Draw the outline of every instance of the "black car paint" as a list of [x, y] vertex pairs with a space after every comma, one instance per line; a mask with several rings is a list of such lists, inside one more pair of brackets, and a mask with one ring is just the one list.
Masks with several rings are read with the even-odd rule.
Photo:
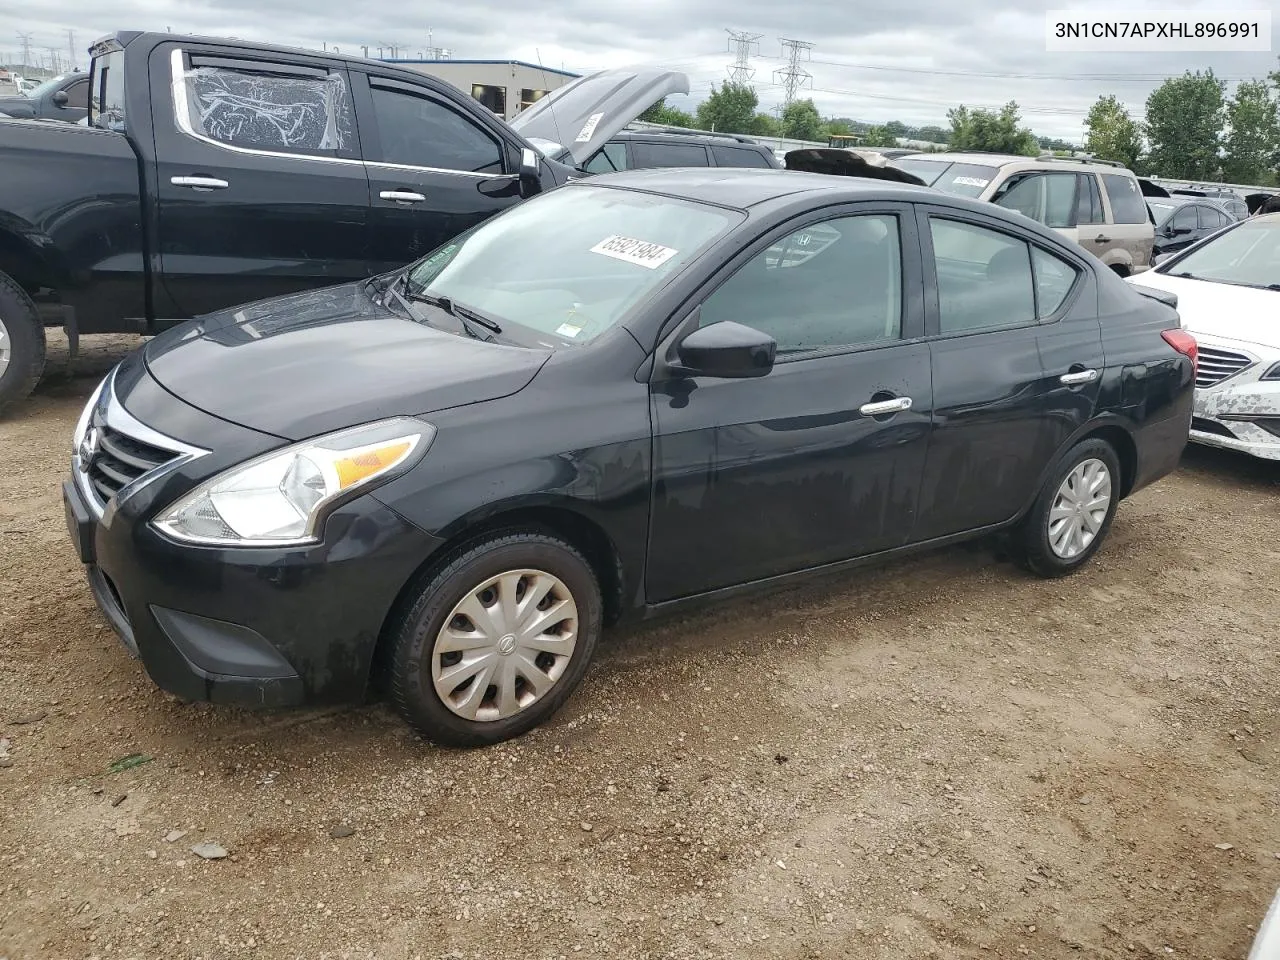
[[[74, 523], [112, 589], [95, 591], [105, 610], [121, 602], [143, 662], [159, 685], [188, 696], [272, 704], [347, 700], [363, 691], [376, 645], [407, 586], [445, 550], [481, 530], [517, 524], [549, 526], [580, 545], [603, 583], [610, 619], [639, 616], [1002, 529], [1025, 514], [1060, 454], [1086, 435], [1107, 437], [1124, 465], [1123, 496], [1172, 470], [1187, 439], [1193, 388], [1191, 363], [1160, 337], [1179, 323], [1173, 308], [1142, 295], [1051, 231], [997, 208], [912, 187], [781, 172], [650, 171], [618, 175], [564, 189], [647, 189], [745, 209], [750, 218], [653, 296], [648, 305], [590, 344], [507, 361], [513, 348], [448, 336], [376, 306], [370, 284], [313, 293], [249, 311], [276, 324], [269, 337], [243, 336], [246, 320], [231, 312], [188, 324], [158, 339], [117, 368], [115, 391], [125, 408], [146, 425], [214, 452], [179, 468], [112, 509], [103, 523]], [[805, 222], [852, 210], [898, 212], [904, 225], [905, 339], [885, 346], [778, 364], [764, 378], [740, 380], [659, 376], [652, 360], [706, 294], [748, 257]], [[221, 549], [174, 545], [146, 523], [159, 509], [217, 472], [293, 439], [392, 414], [417, 416], [438, 430], [420, 466], [339, 508], [314, 547]], [[931, 211], [994, 226], [1043, 246], [1080, 267], [1085, 278], [1047, 323], [999, 335], [937, 336], [936, 284], [926, 249], [909, 241]], [[213, 670], [211, 648], [255, 657], [246, 629], [277, 650], [294, 673], [249, 676]], [[426, 372], [420, 382], [395, 374], [378, 395], [366, 373], [409, 349]], [[919, 405], [875, 423], [855, 412], [867, 400], [909, 392]], [[1062, 387], [1058, 375], [1095, 362], [1103, 374], [1092, 388]], [[367, 361], [349, 384], [323, 352], [343, 357], [360, 350]], [[262, 379], [286, 402], [263, 406]], [[154, 607], [208, 619], [177, 621]], [[85, 510], [71, 485], [69, 515]], [[280, 363], [295, 348], [307, 362]], [[221, 640], [200, 645], [201, 630]]]
[[76, 106], [74, 101], [83, 99], [77, 95], [87, 89], [88, 77], [85, 73], [66, 74], [61, 83], [42, 92], [38, 97], [21, 95], [0, 97], [0, 115], [15, 119], [34, 119], [60, 121], [74, 124], [84, 119], [87, 114], [87, 107]]
[[[65, 323], [71, 333], [156, 332], [182, 320], [236, 304], [372, 276], [406, 263], [450, 236], [521, 200], [516, 174], [526, 143], [517, 133], [455, 87], [407, 68], [360, 59], [228, 40], [133, 32], [114, 37], [123, 46], [127, 133], [77, 125], [20, 121], [0, 123], [0, 151], [7, 174], [0, 188], [0, 268], [33, 295], [47, 321]], [[334, 163], [230, 149], [187, 137], [176, 128], [168, 59], [174, 47], [203, 54], [270, 61], [343, 71], [351, 76], [360, 147]], [[358, 96], [365, 74], [383, 76], [427, 92], [485, 128], [502, 144], [509, 169], [497, 179], [434, 177], [408, 169], [386, 173], [386, 182], [427, 189], [431, 204], [414, 209], [381, 199], [375, 163], [367, 177], [360, 150], [375, 148], [367, 103]], [[539, 155], [540, 185], [544, 190], [566, 182], [573, 170]], [[170, 183], [174, 175], [226, 179], [229, 188], [202, 192]]]
[[[1170, 254], [1184, 249], [1217, 232], [1235, 220], [1230, 213], [1216, 203], [1200, 202], [1184, 196], [1174, 195], [1164, 202], [1171, 206], [1170, 210], [1156, 220], [1153, 255]], [[1173, 232], [1173, 221], [1177, 216], [1191, 211], [1196, 215], [1197, 226], [1184, 232]], [[1221, 215], [1228, 223], [1216, 226], [1199, 226], [1202, 208], [1210, 210]]]

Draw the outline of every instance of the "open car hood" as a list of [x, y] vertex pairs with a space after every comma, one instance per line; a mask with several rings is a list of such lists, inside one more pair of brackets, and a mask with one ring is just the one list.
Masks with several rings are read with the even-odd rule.
[[792, 170], [842, 176], [852, 176], [892, 181], [923, 186], [928, 185], [921, 178], [891, 165], [883, 155], [869, 151], [838, 148], [807, 148], [789, 151], [785, 155], [785, 167]]
[[1169, 198], [1170, 194], [1168, 190], [1161, 186], [1146, 178], [1138, 178], [1139, 187], [1143, 196], [1146, 197]]
[[575, 163], [582, 164], [615, 134], [660, 99], [673, 94], [687, 94], [690, 88], [688, 75], [659, 68], [636, 67], [608, 69], [581, 77], [551, 92], [517, 115], [509, 124], [527, 140], [551, 141], [567, 148]]

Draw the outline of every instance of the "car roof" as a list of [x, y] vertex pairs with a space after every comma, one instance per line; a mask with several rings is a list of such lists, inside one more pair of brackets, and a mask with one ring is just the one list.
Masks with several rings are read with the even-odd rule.
[[1075, 157], [1032, 156], [974, 151], [955, 151], [957, 152], [915, 153], [894, 159], [917, 159], [976, 164], [999, 167], [1015, 164], [1026, 164], [1032, 167], [1041, 167], [1046, 170], [1074, 170], [1078, 172], [1097, 172], [1134, 175], [1127, 167]]
[[626, 188], [743, 210], [822, 192], [821, 203], [876, 201], [919, 203], [955, 208], [1006, 221], [1031, 232], [1058, 236], [1029, 218], [991, 203], [943, 193], [928, 187], [870, 178], [840, 176], [770, 168], [694, 167], [644, 169], [602, 174], [579, 180], [575, 184]]
[[918, 152], [903, 156], [895, 159], [921, 159], [948, 162], [980, 163], [990, 166], [1000, 166], [1005, 164], [1033, 159], [1029, 157], [997, 153], [971, 152], [936, 152], [932, 153]]

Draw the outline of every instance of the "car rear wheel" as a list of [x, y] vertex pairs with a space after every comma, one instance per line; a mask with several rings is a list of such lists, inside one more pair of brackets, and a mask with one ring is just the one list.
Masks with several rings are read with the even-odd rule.
[[1076, 571], [1098, 550], [1110, 529], [1119, 502], [1121, 475], [1118, 457], [1111, 445], [1100, 439], [1090, 439], [1077, 444], [1058, 463], [1014, 537], [1019, 558], [1028, 569], [1042, 577], [1059, 577]]
[[585, 674], [601, 633], [602, 607], [599, 585], [590, 565], [575, 548], [553, 536], [532, 532], [504, 532], [472, 544], [427, 579], [396, 630], [391, 667], [391, 699], [402, 716], [428, 739], [445, 746], [472, 747], [494, 744], [519, 736], [548, 719], [566, 700]]
[[27, 397], [37, 384], [44, 370], [46, 348], [44, 327], [34, 304], [24, 290], [8, 276], [0, 273], [0, 414], [11, 403]]

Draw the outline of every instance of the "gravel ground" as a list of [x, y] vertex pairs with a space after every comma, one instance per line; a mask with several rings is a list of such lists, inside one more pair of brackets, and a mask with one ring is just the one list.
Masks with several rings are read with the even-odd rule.
[[[957, 549], [608, 636], [583, 687], [553, 722], [517, 742], [478, 752], [443, 752], [412, 737], [386, 707], [265, 714], [179, 703], [155, 688], [97, 615], [65, 536], [58, 494], [73, 423], [96, 377], [139, 340], [93, 338], [70, 378], [62, 342], [51, 345], [53, 377], [0, 426], [0, 959], [305, 958], [840, 957], [1243, 957], [1280, 877], [1279, 696], [1280, 469], [1193, 448], [1178, 473], [1124, 504], [1103, 552], [1080, 574], [1059, 583], [1030, 579], [982, 549]], [[151, 759], [113, 774], [111, 763], [134, 754]]]

